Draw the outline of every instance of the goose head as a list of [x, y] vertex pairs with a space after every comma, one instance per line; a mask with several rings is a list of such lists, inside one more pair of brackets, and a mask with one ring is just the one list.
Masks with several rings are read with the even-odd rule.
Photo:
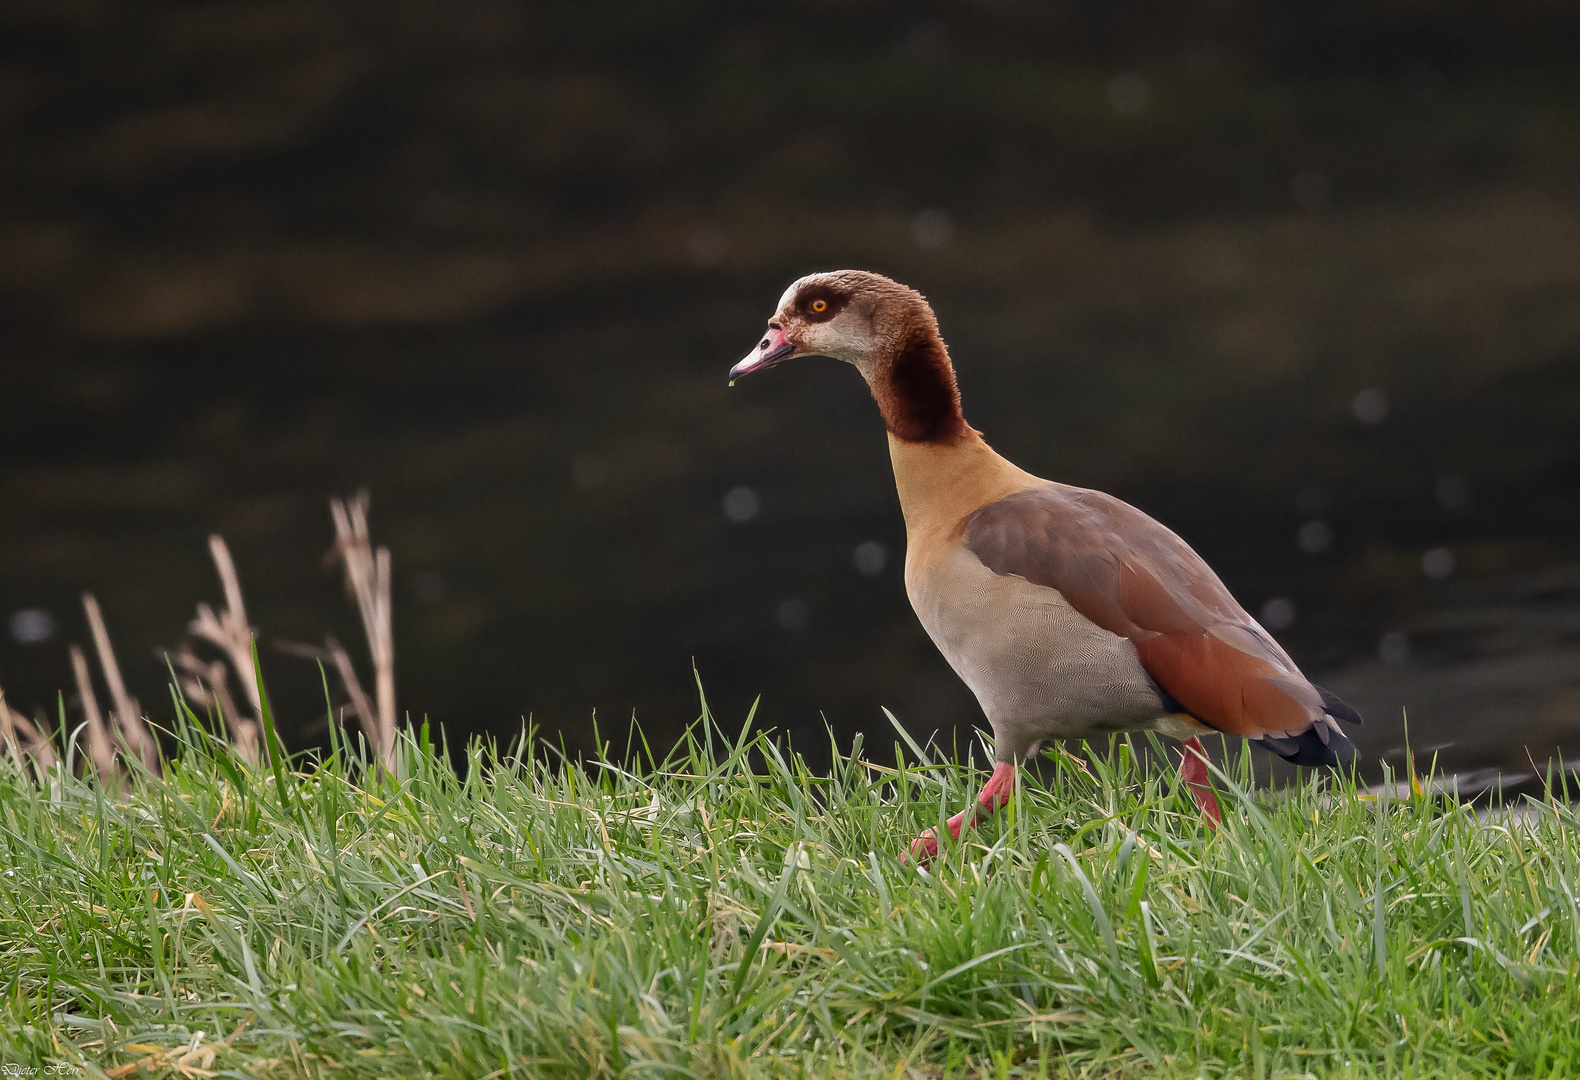
[[787, 287], [756, 346], [729, 371], [731, 381], [803, 356], [826, 356], [854, 365], [865, 379], [893, 436], [908, 442], [952, 441], [969, 430], [961, 417], [955, 375], [930, 305], [919, 292], [881, 275], [856, 269], [809, 274]]

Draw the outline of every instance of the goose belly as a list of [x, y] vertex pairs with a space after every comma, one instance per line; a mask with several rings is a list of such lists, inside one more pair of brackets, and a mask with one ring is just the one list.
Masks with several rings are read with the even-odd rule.
[[994, 574], [963, 546], [952, 545], [936, 558], [907, 565], [907, 591], [920, 621], [953, 669], [974, 693], [994, 730], [1000, 759], [1025, 756], [1041, 740], [1079, 737], [1156, 727], [1165, 715], [1165, 704], [1128, 639], [1105, 631], [1076, 611], [1056, 589], [1035, 585], [1018, 576]]

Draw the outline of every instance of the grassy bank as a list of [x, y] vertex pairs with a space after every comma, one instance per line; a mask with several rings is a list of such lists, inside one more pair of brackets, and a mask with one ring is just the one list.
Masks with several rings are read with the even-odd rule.
[[1226, 825], [1209, 835], [1175, 783], [1129, 750], [1062, 757], [995, 823], [921, 873], [896, 858], [911, 835], [964, 805], [982, 774], [907, 746], [898, 772], [845, 756], [823, 777], [764, 735], [720, 731], [706, 720], [668, 762], [567, 764], [538, 744], [510, 757], [473, 745], [461, 775], [421, 737], [402, 742], [396, 779], [363, 767], [341, 749], [322, 760], [248, 769], [188, 722], [164, 774], [111, 793], [57, 771], [41, 788], [10, 763], [0, 769], [0, 1020], [6, 1064], [80, 1063], [86, 1075], [639, 1076], [1007, 1076], [1574, 1075], [1580, 1068], [1579, 921], [1575, 814], [1559, 800], [1491, 823], [1455, 802], [1419, 797], [1377, 801], [1342, 785], [1309, 784], [1280, 797], [1244, 794], [1244, 777], [1224, 777]]

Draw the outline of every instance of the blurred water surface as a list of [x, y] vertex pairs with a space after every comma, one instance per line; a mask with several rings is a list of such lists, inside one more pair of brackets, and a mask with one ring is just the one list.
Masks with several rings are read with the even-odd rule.
[[[977, 5], [618, 3], [599, 6], [466, 3], [128, 5], [18, 1], [0, 9], [0, 680], [17, 707], [50, 709], [70, 679], [64, 644], [87, 639], [76, 595], [98, 593], [137, 694], [158, 703], [164, 662], [199, 600], [219, 600], [204, 537], [228, 537], [264, 639], [358, 638], [335, 578], [323, 569], [329, 494], [371, 487], [375, 536], [394, 550], [400, 704], [457, 732], [514, 733], [524, 716], [584, 747], [593, 728], [622, 741], [632, 712], [660, 744], [695, 714], [694, 663], [720, 715], [734, 722], [760, 692], [762, 721], [817, 743], [824, 723], [887, 747], [884, 704], [916, 731], [966, 734], [979, 712], [914, 622], [899, 579], [904, 543], [879, 419], [853, 371], [815, 359], [727, 389], [723, 372], [750, 345], [787, 281], [813, 269], [858, 265], [892, 274], [931, 296], [958, 365], [968, 419], [1027, 469], [1126, 497], [1190, 539], [1312, 675], [1362, 708], [1366, 756], [1398, 755], [1406, 740], [1470, 777], [1529, 774], [1557, 750], [1580, 758], [1580, 37], [1573, 4]], [[264, 650], [277, 696], [300, 743], [322, 738], [322, 693], [312, 665]]]

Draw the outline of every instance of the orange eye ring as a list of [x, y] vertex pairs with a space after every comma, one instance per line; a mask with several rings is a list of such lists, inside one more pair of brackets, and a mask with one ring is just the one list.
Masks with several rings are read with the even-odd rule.
[[812, 302], [811, 306], [811, 310], [816, 313], [821, 313], [827, 310], [828, 304], [826, 300], [822, 299], [817, 299]]

